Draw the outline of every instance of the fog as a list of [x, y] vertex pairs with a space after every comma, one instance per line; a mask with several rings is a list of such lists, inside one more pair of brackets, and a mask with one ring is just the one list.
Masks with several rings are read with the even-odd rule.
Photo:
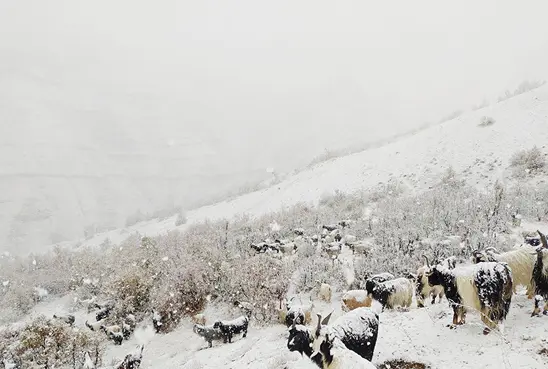
[[323, 152], [377, 141], [488, 100], [492, 102], [507, 89], [514, 89], [521, 81], [547, 79], [548, 30], [546, 1], [495, 0], [447, 2], [433, 1], [273, 1], [241, 0], [225, 1], [47, 0], [3, 0], [0, 4], [0, 235], [0, 248], [15, 251], [82, 237], [85, 226], [100, 229], [123, 226], [127, 216], [138, 210], [145, 212], [179, 206], [186, 208], [245, 184], [268, 178], [267, 166], [284, 173], [301, 167]]

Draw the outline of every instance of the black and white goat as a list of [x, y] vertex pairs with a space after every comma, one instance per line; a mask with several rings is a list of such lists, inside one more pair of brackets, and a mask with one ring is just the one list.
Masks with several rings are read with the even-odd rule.
[[110, 314], [114, 306], [110, 303], [107, 303], [103, 305], [97, 305], [102, 307], [100, 309], [96, 314], [96, 320], [99, 321], [104, 319], [108, 317]]
[[337, 337], [347, 349], [351, 350], [366, 360], [371, 361], [373, 357], [378, 336], [379, 324], [379, 316], [369, 308], [358, 308], [338, 318], [331, 326], [327, 326], [330, 319], [331, 313], [322, 320], [322, 316], [318, 314], [318, 323], [313, 332], [305, 326], [294, 323], [289, 330], [289, 334], [287, 346], [290, 351], [296, 351], [309, 357], [311, 357], [314, 351], [314, 347], [319, 347], [322, 341], [328, 334], [333, 337]]
[[[417, 307], [421, 308], [425, 306], [425, 299], [429, 296], [431, 299], [431, 304], [435, 304], [436, 297], [438, 297], [438, 302], [440, 302], [445, 295], [444, 287], [440, 285], [432, 286], [429, 285], [426, 273], [430, 268], [430, 264], [428, 258], [422, 255], [426, 262], [423, 266], [418, 269], [416, 275], [411, 275], [415, 282]], [[456, 266], [456, 259], [453, 257], [449, 257], [442, 261], [441, 265], [446, 267], [453, 270]]]
[[532, 316], [539, 315], [540, 313], [540, 302], [544, 300], [545, 302], [543, 314], [548, 314], [548, 243], [545, 235], [538, 231], [541, 241], [541, 246], [536, 247], [536, 259], [533, 270], [531, 281], [534, 286], [534, 290], [536, 295], [535, 300], [535, 307]]
[[481, 263], [458, 267], [451, 269], [438, 264], [429, 269], [426, 273], [430, 286], [440, 285], [444, 287], [446, 296], [453, 311], [453, 326], [465, 323], [466, 314], [468, 310], [476, 310], [480, 312], [483, 323], [487, 326], [482, 333], [487, 334], [505, 320], [510, 308], [513, 286], [512, 273], [507, 263], [495, 262], [481, 262]]
[[204, 338], [204, 340], [208, 343], [208, 347], [211, 348], [214, 341], [223, 339], [225, 337], [219, 328], [214, 328], [214, 326], [206, 326], [198, 324], [193, 325], [193, 332]]
[[363, 358], [345, 346], [340, 339], [333, 335], [327, 334], [321, 338], [318, 350], [313, 353], [310, 358], [320, 369], [376, 369], [376, 366], [369, 361]]
[[312, 312], [314, 305], [311, 298], [307, 304], [305, 304], [301, 300], [298, 302], [295, 301], [296, 297], [294, 296], [289, 300], [286, 299], [285, 305], [286, 307], [285, 316], [282, 318], [288, 328], [293, 324], [295, 320], [299, 324], [305, 325], [311, 322]]
[[412, 300], [414, 293], [413, 283], [407, 278], [397, 278], [378, 283], [379, 280], [371, 279], [366, 282], [366, 292], [370, 298], [379, 302], [382, 306], [382, 311], [386, 308], [393, 309], [397, 306], [407, 308], [411, 306]]
[[55, 319], [63, 322], [71, 326], [74, 324], [75, 320], [75, 316], [71, 314], [61, 316], [57, 315], [54, 314], [53, 317]]
[[484, 250], [474, 250], [473, 253], [472, 260], [474, 263], [485, 262], [503, 262], [508, 264], [512, 272], [513, 282], [513, 293], [516, 293], [516, 289], [518, 285], [526, 286], [527, 296], [530, 300], [534, 295], [534, 289], [531, 277], [533, 273], [533, 269], [535, 264], [535, 248], [528, 244], [526, 244], [518, 248], [502, 253], [498, 253], [495, 247], [489, 247]]
[[228, 341], [231, 344], [232, 339], [235, 334], [241, 334], [244, 339], [247, 335], [249, 322], [249, 318], [246, 316], [242, 316], [230, 321], [218, 321], [214, 323], [213, 328], [219, 329], [223, 337], [224, 344]]

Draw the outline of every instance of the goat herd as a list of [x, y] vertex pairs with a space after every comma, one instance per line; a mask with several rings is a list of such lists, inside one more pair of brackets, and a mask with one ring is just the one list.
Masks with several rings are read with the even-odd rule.
[[[378, 301], [383, 309], [409, 308], [415, 295], [418, 308], [425, 306], [425, 299], [430, 298], [432, 303], [446, 297], [453, 312], [452, 328], [465, 323], [467, 311], [478, 311], [485, 326], [483, 333], [487, 334], [505, 320], [510, 308], [512, 297], [519, 285], [526, 286], [528, 299], [534, 299], [534, 307], [531, 316], [548, 314], [548, 302], [541, 307], [543, 301], [548, 301], [548, 244], [545, 235], [538, 231], [539, 238], [527, 238], [523, 246], [504, 253], [497, 253], [496, 249], [475, 250], [471, 256], [472, 264], [457, 264], [455, 256], [431, 264], [425, 256], [425, 265], [405, 277], [395, 278], [390, 272], [374, 275], [366, 280], [364, 288], [347, 291], [342, 297], [342, 309], [347, 312], [329, 325], [331, 313], [323, 319], [319, 313], [317, 324], [313, 329], [307, 327], [311, 322], [313, 303], [295, 304], [293, 299], [285, 300], [285, 308], [280, 310], [280, 317], [289, 329], [287, 348], [305, 355], [320, 368], [328, 369], [351, 368], [376, 368], [371, 364], [379, 332], [379, 315], [371, 309], [372, 300]], [[211, 348], [214, 339], [230, 342], [234, 334], [242, 333], [246, 337], [250, 314], [232, 321], [217, 322], [211, 326], [195, 323], [193, 331], [205, 339]], [[319, 297], [327, 301], [331, 300], [331, 287], [324, 283], [320, 287]]]
[[[317, 313], [318, 320], [314, 330], [306, 327], [311, 323], [314, 305], [312, 299], [307, 303], [296, 303], [294, 297], [280, 302], [279, 319], [289, 328], [288, 349], [305, 355], [320, 368], [376, 368], [371, 364], [379, 332], [379, 315], [371, 309], [372, 302], [377, 301], [383, 309], [410, 308], [414, 295], [419, 308], [424, 307], [426, 299], [431, 299], [431, 303], [446, 297], [453, 312], [452, 328], [465, 323], [467, 311], [478, 311], [485, 326], [483, 333], [487, 334], [506, 319], [517, 286], [526, 286], [528, 298], [535, 302], [531, 316], [548, 314], [548, 243], [544, 234], [537, 230], [539, 237], [527, 238], [523, 246], [504, 253], [499, 253], [493, 248], [472, 251], [470, 264], [458, 264], [455, 256], [431, 263], [425, 256], [425, 264], [415, 272], [398, 278], [387, 272], [368, 277], [361, 289], [351, 289], [342, 295], [341, 307], [346, 313], [329, 325], [331, 313], [324, 318]], [[234, 320], [216, 322], [207, 326], [203, 313], [193, 316], [193, 332], [204, 338], [210, 348], [215, 340], [230, 344], [234, 336], [240, 334], [246, 338], [253, 305], [246, 302], [234, 302], [244, 313]], [[128, 339], [135, 328], [135, 318], [130, 314], [119, 324], [105, 325], [113, 307], [110, 303], [101, 305], [89, 300], [88, 309], [98, 309], [95, 322], [86, 322], [86, 326], [93, 331], [101, 331], [116, 344], [122, 344], [123, 339]], [[251, 246], [259, 252], [269, 252], [274, 249], [295, 250], [294, 244], [278, 241], [273, 245], [266, 243]], [[129, 355], [116, 369], [134, 369], [139, 368], [143, 346], [140, 355]], [[331, 286], [326, 283], [320, 283], [318, 296], [327, 302], [331, 302]], [[328, 248], [340, 249], [332, 243], [358, 244], [355, 240], [335, 233], [335, 237]], [[152, 321], [158, 333], [162, 318], [153, 312]], [[74, 324], [74, 316], [53, 316], [70, 325]], [[303, 232], [297, 230], [298, 237], [303, 237]], [[85, 369], [96, 368], [90, 364]], [[90, 361], [87, 353], [86, 362]]]

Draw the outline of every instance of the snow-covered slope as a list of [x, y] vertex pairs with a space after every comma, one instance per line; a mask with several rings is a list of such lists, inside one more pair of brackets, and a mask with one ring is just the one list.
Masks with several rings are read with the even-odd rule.
[[[269, 188], [244, 195], [234, 199], [196, 209], [187, 213], [189, 223], [209, 219], [229, 218], [240, 213], [258, 215], [303, 201], [316, 201], [324, 194], [339, 190], [348, 192], [368, 188], [391, 181], [401, 181], [413, 190], [424, 189], [439, 179], [440, 174], [451, 166], [458, 173], [462, 172], [468, 182], [483, 187], [493, 183], [498, 179], [505, 180], [508, 175], [509, 159], [516, 151], [536, 145], [547, 153], [545, 144], [548, 140], [548, 84], [537, 89], [485, 108], [465, 114], [457, 118], [401, 138], [382, 146], [319, 164]], [[130, 228], [99, 234], [87, 241], [79, 241], [83, 245], [98, 245], [107, 238], [115, 244], [121, 241], [130, 233], [136, 231], [151, 236], [176, 228], [175, 223], [176, 216], [166, 220], [144, 222]], [[496, 123], [485, 127], [479, 126], [483, 116], [492, 117]]]

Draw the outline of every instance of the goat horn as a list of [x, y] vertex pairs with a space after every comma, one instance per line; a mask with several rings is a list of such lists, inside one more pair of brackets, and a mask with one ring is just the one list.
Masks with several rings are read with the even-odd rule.
[[424, 255], [421, 256], [426, 260], [426, 264], [428, 268], [430, 268], [430, 264], [428, 258]]
[[495, 247], [491, 246], [487, 248], [483, 251], [487, 251], [486, 252], [491, 250], [495, 252], [497, 252], [497, 249]]
[[543, 248], [548, 248], [548, 243], [545, 235], [538, 230], [537, 231], [540, 236]]

